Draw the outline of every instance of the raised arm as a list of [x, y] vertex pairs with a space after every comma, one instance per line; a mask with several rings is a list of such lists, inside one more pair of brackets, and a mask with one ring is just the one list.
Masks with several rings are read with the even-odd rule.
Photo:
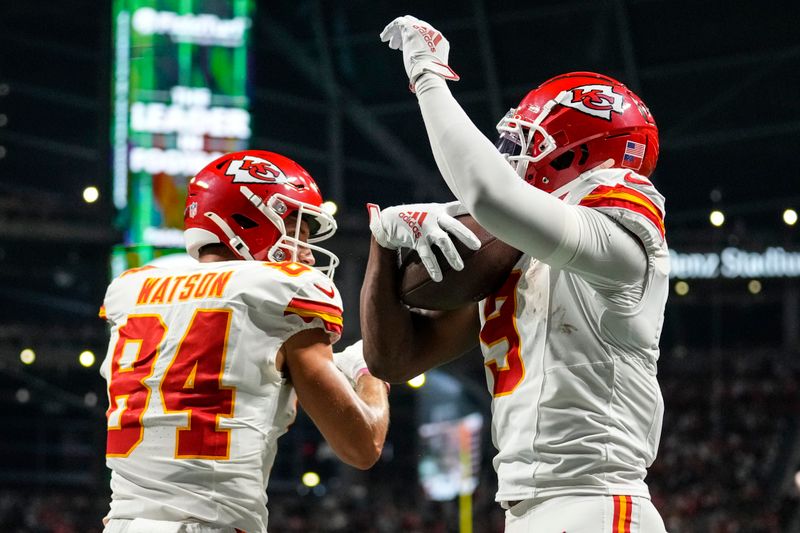
[[[407, 70], [415, 89], [433, 153], [439, 169], [451, 191], [480, 224], [493, 234], [509, 244], [552, 266], [571, 268], [580, 272], [601, 273], [623, 281], [642, 280], [646, 267], [646, 256], [638, 242], [619, 225], [586, 207], [569, 205], [522, 180], [489, 140], [480, 132], [451, 94], [440, 68], [427, 68], [426, 64], [446, 64], [448, 47], [441, 46], [447, 39], [441, 40], [436, 53], [444, 57], [431, 57], [425, 41], [417, 42], [420, 34], [413, 26], [430, 26], [411, 17], [400, 17], [387, 27], [382, 37], [394, 48], [402, 47]], [[397, 45], [392, 46], [393, 35]]]
[[606, 216], [586, 207], [570, 205], [522, 180], [492, 144], [475, 126], [451, 94], [444, 80], [432, 74], [426, 74], [417, 83], [420, 106], [437, 165], [451, 190], [478, 222], [490, 232], [509, 244], [553, 266], [570, 268], [582, 272], [606, 274], [622, 281], [642, 280], [646, 267], [645, 254], [634, 237]]
[[305, 329], [284, 342], [279, 360], [284, 362], [301, 406], [309, 415], [339, 458], [346, 463], [360, 469], [368, 469], [379, 459], [387, 433], [389, 412], [386, 386], [382, 381], [368, 374], [363, 374], [358, 378], [354, 389], [332, 360], [332, 349], [328, 335], [321, 329]]

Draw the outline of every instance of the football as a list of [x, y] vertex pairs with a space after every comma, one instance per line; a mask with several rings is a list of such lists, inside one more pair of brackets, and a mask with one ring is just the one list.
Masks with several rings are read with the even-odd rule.
[[412, 307], [430, 310], [452, 310], [479, 301], [499, 289], [523, 253], [500, 240], [479, 225], [471, 215], [466, 214], [455, 217], [476, 235], [481, 242], [481, 246], [478, 250], [472, 251], [453, 236], [453, 241], [464, 262], [464, 269], [458, 272], [452, 268], [437, 247], [432, 248], [442, 271], [443, 279], [439, 282], [433, 282], [416, 252], [407, 250], [401, 257], [400, 297], [403, 302]]

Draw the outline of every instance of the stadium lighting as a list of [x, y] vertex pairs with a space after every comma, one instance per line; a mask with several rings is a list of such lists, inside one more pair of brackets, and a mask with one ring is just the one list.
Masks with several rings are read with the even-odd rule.
[[310, 471], [304, 473], [301, 479], [304, 486], [311, 488], [316, 487], [320, 482], [320, 476], [316, 472]]
[[716, 227], [719, 227], [723, 225], [725, 221], [725, 217], [722, 211], [717, 210], [713, 210], [710, 214], [709, 219], [712, 225]]
[[689, 284], [684, 281], [679, 281], [675, 283], [674, 288], [675, 293], [680, 296], [685, 296], [689, 291]]
[[84, 404], [89, 407], [94, 407], [97, 405], [98, 399], [97, 394], [91, 391], [87, 392], [84, 396]]
[[79, 356], [79, 363], [84, 367], [88, 368], [95, 364], [95, 356], [93, 352], [89, 350], [84, 350], [86, 351], [81, 352]]
[[425, 384], [426, 380], [425, 374], [423, 373], [407, 381], [407, 384], [411, 387], [416, 389], [421, 387]]
[[752, 294], [756, 294], [760, 293], [762, 289], [762, 285], [760, 281], [758, 280], [751, 280], [748, 284], [748, 291]]
[[84, 189], [83, 194], [83, 198], [86, 203], [94, 203], [99, 197], [99, 190], [93, 186], [89, 186]]
[[29, 348], [24, 348], [20, 353], [20, 359], [22, 363], [26, 365], [30, 365], [34, 363], [36, 358], [36, 355], [33, 349]]
[[16, 391], [15, 397], [17, 401], [22, 404], [28, 403], [31, 399], [31, 395], [29, 390], [25, 388], [21, 388]]
[[329, 214], [329, 215], [334, 216], [338, 211], [338, 205], [333, 201], [329, 201], [322, 202], [321, 206], [322, 210]]
[[789, 208], [783, 212], [783, 220], [787, 225], [792, 226], [796, 224], [798, 220], [798, 216], [797, 212], [793, 209]]

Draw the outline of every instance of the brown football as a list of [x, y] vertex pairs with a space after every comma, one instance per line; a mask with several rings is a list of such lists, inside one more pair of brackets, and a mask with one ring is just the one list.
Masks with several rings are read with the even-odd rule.
[[400, 266], [401, 272], [400, 295], [403, 302], [412, 307], [431, 310], [452, 310], [479, 301], [499, 289], [523, 253], [498, 239], [483, 228], [469, 215], [461, 215], [456, 218], [474, 233], [481, 242], [481, 247], [475, 251], [469, 249], [454, 237], [452, 239], [464, 262], [464, 269], [458, 272], [452, 268], [436, 246], [432, 247], [443, 274], [442, 282], [433, 282], [416, 252], [408, 251], [403, 258]]

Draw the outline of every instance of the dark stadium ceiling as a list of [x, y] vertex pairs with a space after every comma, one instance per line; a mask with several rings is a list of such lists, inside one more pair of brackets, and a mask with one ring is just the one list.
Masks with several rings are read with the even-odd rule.
[[[376, 35], [396, 15], [411, 13], [434, 24], [451, 41], [451, 64], [463, 78], [451, 89], [478, 126], [493, 139], [495, 122], [529, 90], [553, 74], [574, 70], [595, 70], [619, 78], [641, 95], [653, 112], [661, 129], [662, 149], [655, 181], [667, 198], [667, 226], [674, 236], [705, 230], [713, 196], [740, 219], [738, 226], [770, 232], [784, 206], [800, 206], [797, 159], [800, 148], [800, 101], [796, 84], [800, 70], [800, 1], [659, 0], [511, 1], [468, 0], [459, 2], [270, 0], [257, 3], [252, 36], [253, 146], [281, 152], [301, 162], [342, 209], [339, 216], [347, 234], [366, 239], [365, 200], [384, 204], [451, 198], [437, 174], [414, 96], [409, 93], [400, 55], [389, 50]], [[106, 283], [109, 245], [119, 241], [110, 204], [110, 3], [93, 0], [2, 0], [0, 10], [0, 296], [37, 315], [44, 309], [83, 317], [100, 297]], [[92, 183], [101, 189], [101, 201], [88, 207], [81, 200], [81, 190]], [[0, 320], [9, 320], [14, 311], [5, 309]]]
[[[397, 14], [412, 13], [435, 24], [452, 41], [451, 63], [463, 77], [452, 89], [479, 127], [491, 137], [498, 118], [529, 89], [553, 74], [573, 70], [596, 70], [616, 76], [641, 94], [654, 112], [662, 135], [662, 154], [655, 179], [667, 197], [670, 216], [710, 206], [709, 191], [719, 188], [724, 205], [765, 204], [799, 196], [795, 159], [800, 137], [800, 106], [794, 78], [800, 70], [800, 2], [619, 0], [583, 1], [342, 2], [302, 0], [258, 2], [253, 31], [253, 145], [287, 153], [307, 166], [329, 194], [346, 205], [348, 214], [370, 199], [385, 203], [447, 197], [435, 169], [414, 97], [407, 90], [400, 55], [387, 50], [376, 34]], [[0, 161], [3, 200], [39, 198], [52, 213], [47, 222], [58, 223], [62, 209], [66, 215], [87, 182], [97, 183], [105, 194], [109, 183], [109, 8], [94, 0], [0, 2], [0, 94], [0, 109], [7, 118], [0, 128], [4, 156]], [[62, 239], [56, 228], [40, 227]]]

